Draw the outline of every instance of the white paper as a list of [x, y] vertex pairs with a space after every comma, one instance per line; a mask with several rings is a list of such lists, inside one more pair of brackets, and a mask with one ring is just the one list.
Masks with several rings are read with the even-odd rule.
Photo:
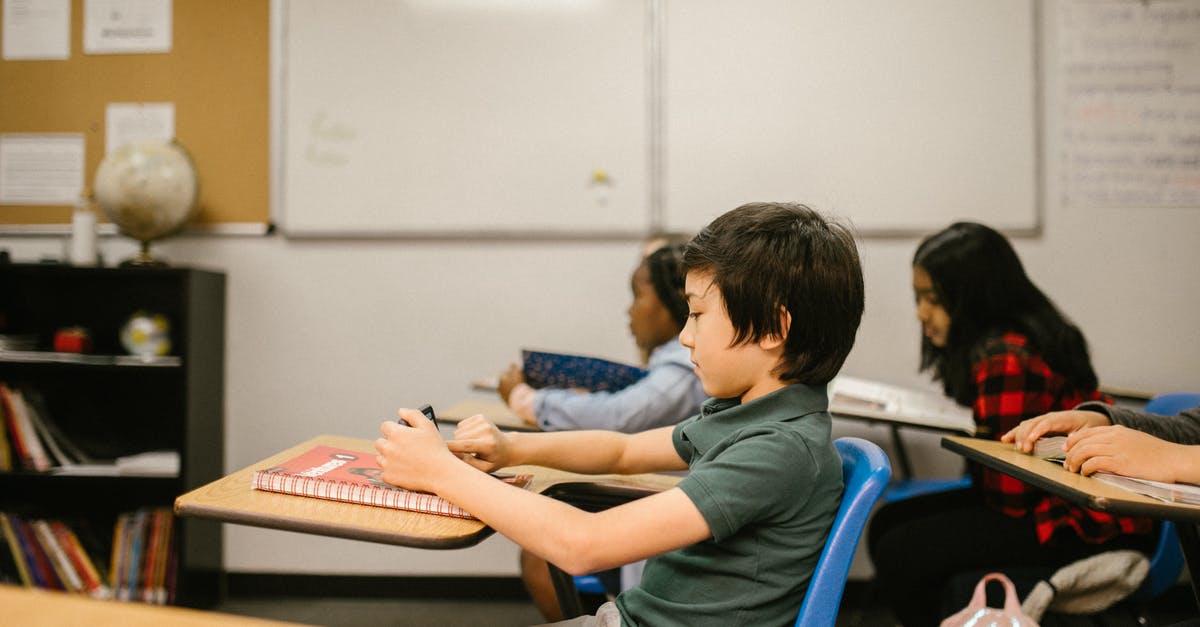
[[0, 134], [0, 204], [19, 205], [75, 205], [83, 188], [84, 178], [85, 141], [83, 134]]
[[84, 0], [83, 49], [86, 54], [166, 53], [172, 50], [172, 0]]
[[2, 55], [4, 60], [63, 60], [70, 57], [70, 0], [3, 0], [3, 10]]
[[153, 140], [168, 141], [173, 139], [175, 134], [175, 107], [173, 103], [110, 103], [106, 108], [106, 126], [105, 130], [106, 144], [105, 154], [109, 154], [127, 143]]

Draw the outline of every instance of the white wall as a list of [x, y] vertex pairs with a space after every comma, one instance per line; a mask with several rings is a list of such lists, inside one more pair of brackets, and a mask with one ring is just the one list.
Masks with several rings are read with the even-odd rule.
[[[184, 236], [154, 246], [155, 251], [177, 265], [198, 265], [228, 273], [226, 424], [226, 469], [231, 472], [316, 434], [332, 433], [369, 438], [397, 406], [428, 402], [444, 406], [471, 396], [466, 383], [477, 376], [496, 373], [517, 357], [520, 346], [538, 346], [632, 360], [636, 354], [626, 327], [629, 276], [641, 242], [521, 241], [291, 240], [283, 238]], [[1200, 389], [1200, 245], [1200, 209], [1096, 209], [1060, 206], [1055, 161], [1049, 158], [1044, 227], [1039, 236], [1014, 240], [1031, 276], [1087, 333], [1102, 384], [1155, 392]], [[496, 537], [475, 548], [446, 552], [413, 550], [228, 525], [224, 565], [231, 571], [378, 574], [516, 574], [515, 547]], [[867, 312], [845, 372], [904, 385], [930, 385], [916, 370], [918, 339], [910, 288], [909, 263], [916, 238], [861, 241], [867, 286]], [[952, 474], [960, 460], [940, 449], [935, 435], [912, 431], [904, 435], [919, 475]], [[63, 254], [62, 237], [0, 237], [0, 245], [21, 262]], [[864, 435], [890, 447], [885, 429], [839, 421], [836, 435]], [[102, 238], [101, 249], [110, 264], [131, 255], [135, 248], [122, 237]], [[1054, 119], [1046, 126], [1046, 154], [1056, 154]]]

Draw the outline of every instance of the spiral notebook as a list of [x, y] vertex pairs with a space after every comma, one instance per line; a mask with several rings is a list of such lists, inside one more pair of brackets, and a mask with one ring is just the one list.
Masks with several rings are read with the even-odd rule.
[[[387, 483], [380, 478], [381, 472], [373, 454], [352, 450], [320, 445], [276, 466], [254, 472], [251, 485], [255, 489], [273, 492], [461, 518], [474, 519], [470, 513], [434, 494], [406, 490]], [[531, 482], [532, 476], [527, 474], [513, 475], [494, 474], [496, 480], [526, 488]]]

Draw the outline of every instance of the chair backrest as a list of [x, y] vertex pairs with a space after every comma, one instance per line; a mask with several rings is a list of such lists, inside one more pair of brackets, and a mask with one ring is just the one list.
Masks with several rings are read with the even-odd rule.
[[1145, 407], [1145, 412], [1162, 415], [1173, 415], [1190, 408], [1200, 406], [1200, 393], [1177, 392], [1157, 395], [1149, 400]]
[[[1176, 583], [1182, 571], [1184, 560], [1182, 552], [1174, 526], [1170, 521], [1164, 521], [1160, 524], [1159, 537], [1155, 551], [1150, 560], [1150, 568], [1146, 578], [1141, 585], [1130, 597], [1134, 601], [1150, 601], [1160, 596]], [[1200, 406], [1200, 393], [1169, 393], [1156, 396], [1148, 401], [1145, 407], [1145, 412], [1162, 415], [1172, 415], [1193, 407]]]
[[842, 437], [833, 442], [842, 460], [842, 469], [845, 488], [841, 503], [809, 585], [795, 623], [795, 627], [834, 626], [848, 573], [857, 545], [873, 507], [888, 484], [891, 474], [890, 460], [879, 446], [862, 438]]

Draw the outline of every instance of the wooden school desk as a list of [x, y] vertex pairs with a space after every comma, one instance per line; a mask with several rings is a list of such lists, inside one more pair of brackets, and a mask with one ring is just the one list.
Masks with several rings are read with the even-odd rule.
[[160, 627], [164, 625], [183, 627], [280, 627], [301, 624], [240, 616], [231, 614], [152, 604], [92, 599], [88, 597], [59, 591], [0, 585], [0, 606], [3, 610], [3, 623], [14, 625], [76, 625], [126, 627]]
[[539, 427], [527, 424], [514, 414], [499, 398], [487, 400], [466, 399], [444, 409], [437, 409], [438, 419], [448, 422], [457, 423], [477, 414], [482, 414], [490, 421], [503, 430], [524, 431], [541, 431]]
[[1200, 543], [1196, 528], [1200, 521], [1200, 506], [1165, 502], [1068, 471], [1058, 464], [1018, 451], [1013, 445], [993, 440], [956, 436], [947, 436], [942, 439], [942, 446], [967, 458], [1004, 473], [1058, 496], [1075, 505], [1118, 515], [1170, 520], [1176, 523], [1180, 543], [1191, 578], [1193, 591], [1200, 606]]
[[[427, 549], [452, 549], [476, 545], [494, 531], [480, 521], [262, 491], [251, 488], [253, 471], [277, 465], [320, 444], [373, 453], [373, 440], [327, 435], [322, 435], [288, 449], [211, 483], [179, 496], [174, 503], [177, 515], [212, 519], [224, 522]], [[644, 496], [673, 487], [681, 478], [667, 475], [582, 475], [534, 466], [518, 466], [507, 470], [534, 475], [530, 490], [573, 501], [595, 498]]]

